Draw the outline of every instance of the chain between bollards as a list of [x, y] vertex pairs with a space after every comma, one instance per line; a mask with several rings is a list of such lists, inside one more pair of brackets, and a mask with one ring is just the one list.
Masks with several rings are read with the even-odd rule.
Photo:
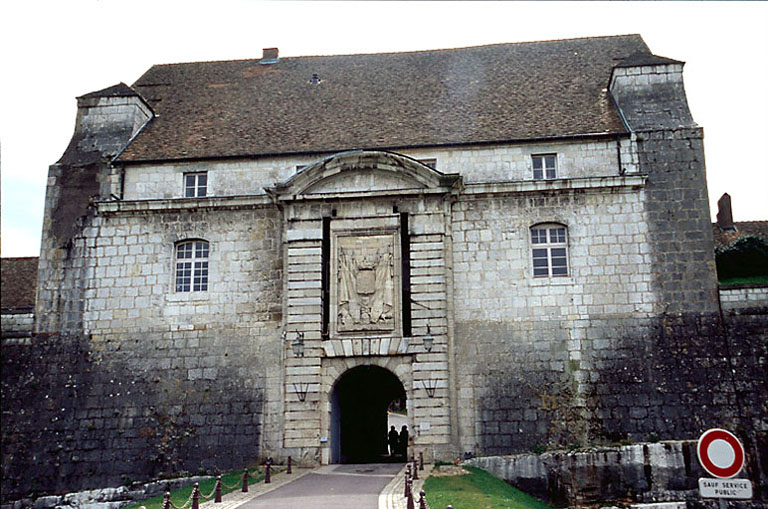
[[192, 509], [199, 509], [199, 498], [200, 494], [199, 489], [199, 484], [195, 482], [192, 497]]
[[221, 503], [222, 501], [222, 493], [221, 495], [222, 487], [222, 476], [220, 475], [218, 476], [217, 477], [217, 482], [215, 488], [215, 496], [214, 503]]
[[292, 474], [292, 457], [288, 455], [286, 475], [287, 474]]

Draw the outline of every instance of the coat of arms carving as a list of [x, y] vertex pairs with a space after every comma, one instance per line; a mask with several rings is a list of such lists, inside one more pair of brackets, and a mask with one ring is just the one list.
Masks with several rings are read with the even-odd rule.
[[343, 333], [348, 332], [378, 333], [390, 334], [394, 332], [397, 326], [397, 277], [394, 234], [381, 235], [340, 235], [336, 237], [336, 244], [334, 265], [335, 273], [335, 311], [335, 331]]

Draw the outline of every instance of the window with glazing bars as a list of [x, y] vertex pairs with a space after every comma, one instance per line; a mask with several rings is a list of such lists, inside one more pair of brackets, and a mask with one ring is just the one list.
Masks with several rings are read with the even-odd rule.
[[532, 156], [533, 172], [533, 178], [536, 180], [549, 179], [553, 179], [557, 178], [556, 163], [557, 158], [555, 154], [551, 154], [547, 155], [536, 155]]
[[197, 172], [195, 173], [184, 173], [184, 195], [186, 198], [207, 197], [207, 172]]
[[567, 228], [563, 225], [551, 224], [537, 225], [531, 228], [532, 259], [534, 277], [559, 277], [568, 276]]
[[208, 287], [208, 279], [209, 267], [208, 263], [209, 245], [207, 241], [195, 240], [197, 241], [187, 241], [177, 244], [176, 253], [175, 292], [207, 291]]

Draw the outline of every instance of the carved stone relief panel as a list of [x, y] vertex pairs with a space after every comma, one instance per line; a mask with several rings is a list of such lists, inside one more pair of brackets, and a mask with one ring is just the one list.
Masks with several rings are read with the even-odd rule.
[[331, 222], [330, 332], [332, 336], [357, 337], [386, 337], [399, 335], [401, 329], [400, 320], [401, 298], [400, 270], [399, 219], [396, 215], [377, 218], [339, 219]]

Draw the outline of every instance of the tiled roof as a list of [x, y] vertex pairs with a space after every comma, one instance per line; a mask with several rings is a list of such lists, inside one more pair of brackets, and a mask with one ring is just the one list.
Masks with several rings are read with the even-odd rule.
[[80, 98], [84, 98], [107, 97], [129, 97], [138, 96], [137, 92], [124, 83], [122, 83], [108, 87], [104, 89], [86, 94]]
[[678, 64], [683, 64], [683, 62], [676, 60], [651, 54], [646, 52], [639, 52], [641, 53], [636, 53], [617, 63], [616, 67], [627, 67], [648, 66], [655, 65]]
[[626, 132], [606, 91], [613, 66], [635, 53], [651, 53], [639, 35], [628, 35], [402, 53], [282, 58], [275, 64], [261, 65], [259, 59], [152, 66], [133, 86], [158, 114], [120, 156], [121, 161], [203, 158], [339, 151], [356, 148], [373, 149], [484, 143]]
[[3, 309], [13, 309], [34, 307], [37, 277], [38, 257], [24, 257], [20, 258], [0, 258], [0, 276], [1, 280], [0, 305]]
[[717, 223], [713, 223], [714, 242], [716, 248], [724, 247], [729, 245], [741, 237], [752, 236], [757, 236], [768, 242], [768, 221], [743, 221], [741, 222], [733, 222], [737, 230], [732, 232], [724, 231], [719, 227]]

